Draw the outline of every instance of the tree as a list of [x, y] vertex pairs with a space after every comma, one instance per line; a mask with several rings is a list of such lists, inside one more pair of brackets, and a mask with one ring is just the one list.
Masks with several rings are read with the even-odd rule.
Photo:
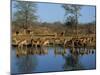
[[[77, 28], [78, 23], [78, 19], [81, 14], [80, 15], [81, 6], [79, 5], [67, 5], [65, 4], [61, 6], [65, 9], [65, 16], [69, 17], [67, 16], [70, 15], [74, 17], [75, 19], [76, 30], [78, 30], [78, 26]], [[78, 31], [76, 31], [77, 36], [78, 35]]]
[[15, 3], [14, 7], [16, 11], [14, 14], [14, 17], [16, 18], [14, 18], [17, 24], [21, 25], [25, 28], [27, 28], [29, 24], [30, 26], [35, 20], [36, 22], [37, 16], [35, 15], [36, 11], [36, 4], [34, 3], [23, 1], [15, 1]]
[[68, 16], [66, 20], [65, 21], [65, 25], [68, 25], [66, 26], [71, 27], [75, 25], [76, 21], [75, 22], [75, 17], [73, 16]]

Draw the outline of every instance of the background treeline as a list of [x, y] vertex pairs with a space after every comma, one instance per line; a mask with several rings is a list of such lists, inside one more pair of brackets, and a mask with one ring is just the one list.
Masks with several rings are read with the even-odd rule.
[[[18, 31], [22, 33], [24, 30], [29, 30], [33, 32], [33, 34], [52, 34], [56, 33], [59, 34], [63, 32], [66, 34], [64, 35], [76, 35], [76, 26], [73, 25], [71, 26], [66, 25], [59, 22], [51, 23], [45, 23], [47, 22], [41, 23], [37, 23], [39, 22], [34, 23], [31, 25], [26, 28], [28, 29], [24, 29], [23, 26], [19, 25], [15, 25], [17, 24], [13, 22], [12, 25], [12, 32], [14, 33]], [[95, 34], [96, 32], [95, 33], [96, 29], [96, 25], [93, 23], [88, 23], [86, 24], [79, 24], [78, 27], [78, 34], [84, 35]]]

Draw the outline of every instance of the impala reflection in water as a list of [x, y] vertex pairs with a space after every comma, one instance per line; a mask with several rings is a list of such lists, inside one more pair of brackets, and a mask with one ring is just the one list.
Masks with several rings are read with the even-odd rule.
[[11, 53], [11, 72], [12, 74], [27, 73], [43, 72], [59, 71], [75, 70], [91, 69], [95, 69], [96, 67], [96, 63], [95, 59], [96, 61], [95, 54], [96, 56], [95, 49], [89, 48], [82, 49], [84, 48], [76, 49], [75, 50], [77, 51], [73, 52], [73, 49], [69, 48], [63, 48], [58, 46], [56, 47], [52, 47], [36, 48], [24, 48], [18, 49], [20, 48], [14, 48], [13, 46]]

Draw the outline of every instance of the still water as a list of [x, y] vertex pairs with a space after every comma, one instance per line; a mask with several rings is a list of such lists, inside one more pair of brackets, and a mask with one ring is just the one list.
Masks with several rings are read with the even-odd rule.
[[22, 55], [18, 57], [16, 55], [17, 48], [12, 47], [11, 54], [11, 73], [13, 74], [28, 73], [44, 72], [59, 71], [65, 71], [80, 70], [95, 69], [96, 67], [96, 54], [95, 49], [84, 49], [86, 50], [82, 49], [77, 49], [78, 53], [76, 54], [71, 53], [70, 49], [71, 50], [72, 49], [67, 48], [63, 49], [65, 48], [58, 47], [54, 48], [56, 47], [47, 47], [43, 49], [42, 52], [38, 52], [42, 50], [37, 49], [39, 51], [35, 52], [37, 51], [32, 48], [27, 48], [27, 50], [29, 50], [33, 51], [33, 54]]

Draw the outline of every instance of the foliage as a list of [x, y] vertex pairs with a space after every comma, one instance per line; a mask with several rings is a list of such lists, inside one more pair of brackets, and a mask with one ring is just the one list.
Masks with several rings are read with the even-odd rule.
[[[70, 17], [70, 21], [76, 20], [75, 21], [77, 26], [78, 23], [78, 19], [81, 14], [80, 15], [81, 6], [79, 5], [68, 5], [65, 4], [61, 6], [65, 9], [65, 18], [67, 16], [69, 20]], [[72, 20], [72, 18], [73, 18], [73, 19]]]
[[23, 25], [24, 27], [28, 27], [27, 26], [32, 24], [33, 22], [37, 20], [37, 17], [35, 13], [36, 13], [36, 4], [34, 3], [22, 1], [15, 1], [15, 3], [14, 7], [16, 11], [14, 14], [14, 18], [15, 20], [14, 21], [19, 25]]

